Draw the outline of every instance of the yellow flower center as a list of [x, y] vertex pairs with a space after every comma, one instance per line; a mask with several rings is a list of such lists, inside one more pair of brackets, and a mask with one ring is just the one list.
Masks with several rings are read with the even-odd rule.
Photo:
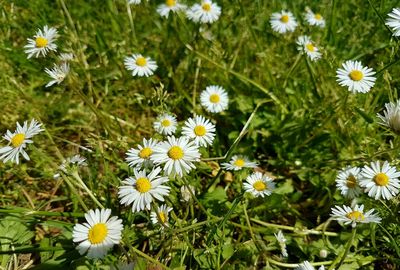
[[220, 100], [220, 96], [217, 94], [214, 94], [210, 95], [210, 99], [209, 97], [210, 102], [214, 103], [218, 103]]
[[159, 218], [161, 222], [161, 223], [165, 223], [167, 220], [167, 218], [165, 214], [163, 213], [165, 212], [159, 212], [158, 215], [159, 213]]
[[140, 56], [140, 58], [139, 56], [136, 60], [136, 65], [141, 66], [139, 67], [144, 67], [147, 63], [146, 59], [145, 58]]
[[280, 19], [280, 21], [284, 23], [288, 23], [289, 19], [289, 16], [287, 15], [283, 15]]
[[145, 177], [141, 177], [137, 179], [136, 182], [135, 187], [136, 185], [136, 190], [140, 192], [140, 193], [144, 193], [148, 192], [151, 188], [151, 185], [150, 180]]
[[106, 224], [102, 223], [98, 223], [92, 227], [89, 231], [88, 235], [88, 239], [91, 244], [98, 244], [102, 243], [105, 239], [108, 233], [108, 230]]
[[355, 211], [351, 212], [347, 214], [346, 213], [346, 217], [352, 220], [364, 220], [365, 217], [364, 217], [363, 213], [362, 213], [358, 211]]
[[37, 48], [42, 48], [47, 46], [48, 42], [48, 40], [46, 38], [42, 37], [37, 37], [35, 41], [35, 44]]
[[198, 136], [204, 136], [206, 134], [206, 130], [204, 126], [199, 125], [194, 128], [194, 133]]
[[13, 147], [18, 147], [23, 143], [25, 138], [25, 134], [21, 133], [18, 133], [13, 136], [11, 140], [11, 145], [12, 143]]
[[161, 125], [164, 127], [169, 127], [171, 125], [171, 121], [167, 119], [163, 119], [165, 120], [162, 120]]
[[236, 165], [238, 167], [243, 167], [245, 165], [245, 161], [242, 159], [237, 159], [236, 161], [235, 159], [234, 165]]
[[258, 191], [264, 191], [267, 187], [267, 185], [261, 180], [256, 181], [253, 185], [254, 189], [256, 189]]
[[307, 45], [305, 46], [308, 51], [313, 52], [315, 51], [315, 46], [311, 43], [307, 43], [309, 44], [305, 44]]
[[174, 7], [176, 4], [176, 0], [166, 0], [166, 5], [169, 7]]
[[379, 186], [386, 186], [389, 182], [389, 178], [386, 174], [382, 173], [378, 173], [374, 178], [375, 183]]
[[173, 146], [169, 149], [168, 154], [168, 155], [171, 159], [176, 160], [181, 159], [184, 155], [184, 153], [181, 147], [177, 146]]
[[150, 156], [153, 152], [151, 148], [147, 147], [146, 147], [142, 149], [141, 149], [139, 153], [139, 157], [143, 159], [149, 159]]
[[322, 18], [321, 14], [317, 13], [314, 15], [314, 18], [317, 20], [321, 20]]
[[203, 3], [202, 5], [202, 9], [207, 12], [209, 12], [211, 9], [211, 5], [208, 3]]
[[364, 76], [362, 72], [358, 70], [354, 70], [350, 72], [349, 77], [354, 81], [358, 81], [362, 80]]
[[346, 180], [346, 184], [348, 188], [355, 188], [357, 184], [357, 181], [354, 175], [349, 175]]

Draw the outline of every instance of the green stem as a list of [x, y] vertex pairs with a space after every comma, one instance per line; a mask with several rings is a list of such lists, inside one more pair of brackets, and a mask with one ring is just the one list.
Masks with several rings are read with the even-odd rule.
[[23, 246], [15, 248], [14, 248], [11, 250], [0, 250], [0, 254], [8, 254], [25, 253], [44, 252], [51, 252], [63, 250], [66, 250], [66, 247], [70, 248], [71, 250], [75, 247], [71, 246], [66, 246], [46, 247], [40, 247], [39, 245], [36, 245], [32, 246]]
[[41, 216], [60, 217], [74, 217], [72, 218], [84, 217], [84, 213], [64, 212], [56, 212], [42, 211], [38, 211], [27, 209], [22, 209], [18, 208], [14, 209], [10, 209], [0, 208], [0, 213], [13, 214], [22, 214], [26, 216]]
[[352, 245], [355, 237], [356, 235], [356, 228], [355, 226], [352, 230], [352, 234], [351, 237], [346, 245], [344, 252], [340, 259], [339, 263], [336, 267], [337, 258], [329, 268], [328, 270], [339, 269], [341, 265], [342, 265], [345, 260]]
[[104, 207], [97, 199], [91, 191], [86, 185], [80, 177], [77, 171], [73, 171], [71, 175], [77, 180], [80, 185], [88, 194], [95, 203], [96, 204], [101, 208], [105, 208]]
[[[169, 269], [168, 267], [157, 260], [149, 256], [143, 252], [136, 248], [132, 246], [130, 246], [130, 249], [135, 253], [153, 263], [158, 265], [159, 266], [164, 269]], [[122, 244], [122, 241], [121, 242]]]
[[250, 220], [263, 226], [268, 227], [286, 230], [292, 231], [297, 234], [300, 235], [318, 235], [335, 236], [339, 236], [339, 234], [334, 232], [327, 232], [309, 229], [304, 229], [302, 230], [294, 227], [283, 225], [276, 224], [264, 222], [256, 219], [254, 218], [250, 218]]

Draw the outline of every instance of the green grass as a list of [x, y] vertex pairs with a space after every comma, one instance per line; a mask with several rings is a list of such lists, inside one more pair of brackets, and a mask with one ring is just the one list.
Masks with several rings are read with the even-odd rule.
[[[303, 17], [306, 1], [248, 0], [218, 1], [223, 13], [215, 24], [201, 26], [187, 20], [183, 13], [163, 20], [155, 11], [158, 1], [128, 6], [124, 0], [85, 1], [61, 0], [10, 1], [0, 0], [0, 132], [14, 131], [15, 123], [36, 118], [43, 124], [46, 130], [37, 136], [28, 151], [31, 160], [20, 164], [0, 163], [0, 269], [24, 269], [30, 265], [35, 269], [104, 269], [118, 261], [134, 261], [139, 269], [288, 269], [306, 260], [341, 269], [396, 269], [400, 263], [399, 195], [390, 201], [376, 201], [363, 194], [359, 200], [367, 209], [375, 208], [382, 218], [381, 225], [359, 225], [353, 241], [351, 228], [328, 219], [333, 205], [350, 204], [335, 187], [336, 172], [347, 165], [362, 167], [376, 160], [389, 160], [394, 165], [400, 166], [398, 156], [400, 141], [397, 135], [378, 124], [376, 113], [381, 112], [385, 103], [397, 99], [399, 85], [398, 42], [382, 22], [390, 11], [400, 3], [394, 0], [308, 1], [311, 9], [319, 12], [327, 19], [327, 27], [322, 29], [305, 25]], [[196, 164], [197, 169], [184, 178], [169, 181], [171, 192], [166, 204], [174, 208], [169, 227], [162, 231], [150, 221], [149, 212], [132, 213], [130, 209], [119, 204], [117, 192], [121, 181], [133, 173], [124, 161], [127, 150], [149, 137], [162, 138], [151, 128], [157, 114], [165, 111], [173, 112], [181, 123], [194, 114], [201, 114], [216, 121], [217, 137], [212, 147], [202, 151], [203, 161]], [[123, 240], [103, 260], [93, 261], [78, 254], [72, 241], [72, 229], [75, 224], [84, 222], [83, 214], [89, 209], [97, 208], [99, 203], [110, 210], [124, 222]], [[61, 85], [45, 88], [48, 78], [43, 70], [57, 59], [53, 52], [47, 58], [27, 59], [23, 47], [36, 30], [47, 24], [59, 30], [58, 51], [71, 51], [77, 56], [71, 64], [71, 72]], [[264, 199], [242, 194], [242, 182], [251, 171], [228, 173], [219, 169], [217, 158], [238, 153], [247, 155], [259, 163], [260, 169], [274, 175], [277, 187], [276, 192]], [[345, 60], [358, 60], [378, 72], [375, 86], [368, 94], [352, 94], [336, 83], [336, 70]], [[222, 85], [228, 91], [230, 99], [229, 109], [222, 114], [210, 115], [199, 105], [199, 93], [210, 84]], [[159, 68], [151, 78], [133, 78], [123, 65], [124, 57], [134, 53], [142, 53], [156, 59]], [[283, 9], [292, 11], [301, 25], [291, 34], [281, 35], [273, 32], [269, 23], [270, 14]], [[58, 180], [52, 179], [62, 160], [78, 153], [86, 158], [88, 166], [79, 170], [79, 175], [98, 203], [85, 190], [74, 174], [66, 174]], [[296, 38], [302, 34], [310, 35], [322, 49], [323, 58], [315, 63], [308, 62], [296, 49]], [[181, 201], [180, 188], [185, 181], [196, 187], [196, 200], [188, 204]], [[288, 259], [282, 259], [274, 234], [282, 229], [287, 239]], [[326, 259], [319, 256], [321, 249], [329, 251]]]

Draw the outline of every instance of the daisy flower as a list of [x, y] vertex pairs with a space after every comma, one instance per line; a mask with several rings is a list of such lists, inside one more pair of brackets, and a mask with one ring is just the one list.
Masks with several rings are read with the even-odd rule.
[[87, 258], [103, 258], [107, 253], [115, 244], [119, 244], [123, 227], [122, 220], [115, 216], [110, 217], [111, 213], [111, 209], [97, 209], [95, 210], [91, 210], [85, 214], [86, 223], [80, 224], [76, 224], [73, 229], [73, 241], [80, 244], [76, 247], [81, 255], [87, 252]]
[[30, 160], [28, 155], [24, 149], [30, 143], [34, 142], [30, 139], [42, 131], [41, 126], [42, 124], [38, 123], [35, 119], [32, 119], [29, 125], [26, 120], [22, 126], [17, 122], [17, 126], [16, 131], [12, 133], [8, 130], [7, 131], [3, 138], [9, 142], [7, 146], [0, 148], [0, 160], [3, 160], [4, 163], [8, 161], [14, 162], [19, 164], [19, 155], [21, 154], [26, 160]]
[[388, 14], [388, 17], [390, 18], [387, 19], [385, 24], [392, 29], [394, 37], [395, 36], [400, 36], [400, 9], [398, 8], [393, 8], [392, 12]]
[[314, 12], [310, 9], [307, 9], [306, 12], [305, 16], [307, 23], [314, 26], [318, 26], [322, 28], [325, 27], [325, 20], [322, 16], [321, 14], [317, 13], [312, 13]]
[[153, 125], [155, 130], [160, 133], [164, 135], [171, 135], [176, 131], [177, 125], [177, 121], [175, 116], [165, 113], [163, 114], [158, 116], [156, 121], [155, 121]]
[[213, 85], [206, 87], [206, 89], [200, 94], [200, 98], [201, 104], [208, 112], [214, 113], [218, 113], [223, 111], [227, 109], [228, 105], [228, 100], [229, 102], [228, 96], [224, 88], [214, 85]]
[[69, 69], [69, 64], [65, 62], [64, 62], [60, 65], [58, 65], [54, 64], [54, 67], [51, 69], [46, 68], [45, 71], [53, 80], [46, 84], [46, 87], [49, 87], [56, 83], [59, 84], [63, 81], [69, 72], [70, 68]]
[[321, 58], [321, 54], [322, 55], [319, 51], [318, 46], [317, 48], [308, 36], [299, 36], [297, 40], [298, 47], [297, 48], [300, 52], [307, 55], [312, 61], [316, 61]]
[[293, 32], [297, 26], [297, 24], [296, 20], [291, 12], [282, 10], [284, 11], [273, 13], [271, 16], [270, 23], [273, 30], [279, 33]]
[[395, 167], [390, 166], [386, 160], [381, 167], [379, 161], [371, 162], [371, 166], [366, 166], [362, 169], [360, 181], [360, 186], [365, 188], [365, 192], [368, 192], [368, 196], [375, 198], [375, 200], [382, 198], [388, 200], [396, 196], [399, 192], [400, 185], [398, 177], [400, 176], [400, 172], [397, 171]]
[[[307, 261], [305, 261], [300, 264], [299, 265], [296, 269], [297, 270], [315, 270], [315, 268]], [[323, 265], [319, 267], [318, 270], [325, 270], [325, 268]]]
[[370, 68], [362, 66], [361, 62], [349, 60], [342, 64], [343, 69], [339, 68], [336, 75], [338, 83], [342, 86], [347, 86], [349, 91], [356, 93], [358, 92], [363, 93], [369, 92], [372, 87], [374, 86], [376, 78], [374, 77], [375, 71]]
[[156, 208], [158, 208], [157, 211], [159, 213], [153, 212], [155, 211], [151, 212], [151, 220], [153, 224], [162, 223], [161, 229], [162, 228], [165, 226], [169, 227], [168, 226], [168, 222], [169, 218], [168, 215], [171, 210], [172, 212], [172, 208], [170, 207], [166, 207], [168, 206], [164, 204], [159, 207]]
[[190, 139], [194, 139], [195, 144], [199, 146], [203, 146], [205, 147], [212, 144], [215, 136], [215, 125], [207, 119], [202, 116], [195, 116], [194, 118], [190, 118], [186, 121], [182, 130], [182, 134], [190, 138]]
[[74, 57], [73, 53], [60, 53], [59, 58], [62, 62], [67, 62], [72, 61]]
[[337, 177], [336, 180], [336, 185], [339, 190], [340, 190], [342, 195], [348, 198], [352, 199], [359, 196], [362, 192], [362, 191], [359, 185], [359, 181], [360, 173], [361, 169], [357, 167], [351, 167], [349, 166], [339, 172]]
[[266, 175], [259, 172], [255, 172], [247, 177], [246, 180], [247, 183], [244, 183], [244, 187], [246, 192], [252, 193], [255, 197], [261, 196], [262, 197], [271, 195], [272, 191], [275, 187], [275, 184], [274, 184], [272, 179]]
[[135, 4], [136, 5], [141, 3], [141, 0], [128, 0], [128, 4]]
[[253, 162], [252, 162], [247, 158], [249, 157], [238, 155], [236, 155], [232, 157], [230, 162], [228, 163], [223, 163], [221, 164], [224, 169], [229, 170], [236, 170], [234, 171], [240, 170], [244, 168], [253, 168], [257, 166], [257, 163]]
[[157, 11], [160, 15], [160, 16], [168, 18], [170, 12], [174, 12], [173, 13], [177, 12], [181, 10], [185, 10], [186, 9], [186, 5], [181, 4], [178, 0], [165, 0], [165, 3], [160, 5], [157, 7]]
[[164, 171], [169, 175], [176, 175], [183, 176], [183, 174], [188, 173], [193, 169], [195, 169], [193, 162], [200, 161], [200, 155], [198, 147], [193, 141], [191, 141], [186, 137], [175, 138], [174, 136], [168, 136], [167, 141], [161, 142], [155, 147], [153, 155], [151, 157], [152, 161], [156, 164], [164, 164]]
[[144, 137], [143, 139], [143, 143], [142, 145], [138, 145], [137, 149], [132, 148], [128, 150], [126, 159], [125, 159], [129, 166], [132, 167], [137, 167], [139, 168], [143, 166], [145, 167], [149, 167], [153, 165], [152, 160], [151, 162], [150, 158], [158, 141], [151, 138], [147, 141]]
[[56, 29], [52, 27], [48, 28], [46, 24], [43, 29], [43, 32], [40, 28], [38, 30], [34, 36], [34, 39], [32, 39], [28, 38], [28, 43], [25, 47], [24, 45], [25, 51], [28, 55], [27, 59], [30, 59], [33, 55], [33, 57], [38, 58], [40, 55], [45, 56], [50, 51], [56, 51], [57, 47], [55, 43], [56, 40], [58, 36], [57, 31]]
[[158, 67], [155, 61], [153, 60], [149, 57], [145, 57], [140, 54], [134, 54], [130, 57], [125, 57], [124, 62], [126, 69], [132, 71], [132, 76], [137, 76], [142, 77], [144, 76], [148, 77], [154, 74], [154, 72], [157, 68]]
[[[68, 173], [68, 169], [72, 167], [74, 167], [78, 168], [81, 166], [87, 166], [86, 159], [78, 154], [63, 160], [63, 161], [61, 165], [60, 165], [58, 169], [66, 174]], [[53, 178], [56, 179], [60, 177], [60, 174], [58, 173], [56, 174], [54, 174]]]
[[400, 100], [398, 100], [394, 103], [395, 102], [386, 103], [385, 106], [386, 110], [384, 111], [384, 115], [377, 114], [378, 118], [382, 121], [379, 124], [386, 126], [392, 129], [395, 133], [400, 134]]
[[279, 230], [277, 234], [274, 233], [275, 236], [278, 242], [281, 249], [282, 256], [284, 257], [288, 257], [288, 254], [286, 248], [286, 240], [281, 230]]
[[331, 217], [339, 222], [343, 222], [345, 225], [352, 224], [352, 227], [355, 227], [357, 223], [369, 223], [371, 222], [376, 223], [380, 223], [381, 219], [377, 214], [373, 213], [374, 209], [369, 210], [368, 212], [364, 213], [364, 205], [356, 205], [352, 208], [348, 206], [343, 205], [342, 207], [338, 206], [331, 208], [332, 212]]
[[120, 203], [126, 206], [132, 204], [132, 212], [137, 212], [146, 209], [151, 210], [151, 203], [154, 198], [160, 201], [164, 201], [163, 197], [168, 195], [170, 190], [170, 186], [162, 185], [168, 181], [168, 177], [159, 176], [160, 171], [161, 173], [161, 168], [155, 167], [149, 174], [144, 170], [140, 171], [136, 169], [133, 169], [134, 177], [130, 177], [123, 181], [124, 185], [119, 187], [119, 191], [118, 194], [120, 199]]
[[221, 13], [221, 8], [216, 4], [209, 0], [204, 0], [199, 4], [195, 4], [188, 10], [187, 11], [187, 17], [191, 20], [195, 22], [206, 23], [212, 23], [218, 20]]

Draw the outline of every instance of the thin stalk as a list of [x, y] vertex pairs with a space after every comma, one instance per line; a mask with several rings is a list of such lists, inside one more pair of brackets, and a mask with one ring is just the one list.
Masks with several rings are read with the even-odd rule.
[[339, 236], [339, 234], [334, 232], [327, 232], [309, 229], [304, 229], [302, 230], [291, 226], [281, 225], [277, 224], [269, 223], [255, 219], [256, 218], [250, 218], [250, 220], [263, 226], [268, 227], [286, 230], [292, 231], [296, 234], [301, 235], [310, 235], [308, 234], [314, 235], [318, 235], [335, 236]]
[[378, 223], [377, 225], [382, 229], [389, 238], [391, 242], [394, 247], [398, 258], [400, 258], [400, 249], [396, 242], [396, 241], [393, 237], [383, 226]]
[[157, 260], [149, 256], [143, 252], [136, 248], [132, 246], [130, 246], [130, 249], [135, 253], [153, 263], [158, 265], [159, 266], [164, 269], [169, 269], [169, 267], [168, 267]]
[[336, 263], [337, 259], [335, 260], [329, 268], [328, 270], [337, 269], [341, 268], [340, 267], [344, 262], [352, 245], [356, 235], [356, 228], [355, 226], [352, 230], [352, 233], [351, 237], [346, 245], [345, 249], [342, 256], [341, 257], [338, 265], [336, 267]]
[[136, 32], [135, 30], [133, 18], [130, 3], [129, 5], [129, 1], [126, 1], [127, 8], [127, 12], [129, 20], [130, 25], [132, 32], [132, 36], [135, 44], [137, 44]]
[[11, 214], [21, 214], [25, 216], [40, 216], [59, 217], [71, 217], [75, 218], [84, 217], [84, 213], [68, 212], [56, 212], [42, 211], [38, 211], [27, 209], [19, 209], [21, 208], [12, 209], [0, 208], [0, 213]]
[[97, 199], [91, 191], [86, 185], [80, 177], [77, 171], [73, 171], [71, 175], [77, 180], [80, 185], [88, 194], [95, 203], [96, 204], [101, 208], [105, 208], [104, 207]]

